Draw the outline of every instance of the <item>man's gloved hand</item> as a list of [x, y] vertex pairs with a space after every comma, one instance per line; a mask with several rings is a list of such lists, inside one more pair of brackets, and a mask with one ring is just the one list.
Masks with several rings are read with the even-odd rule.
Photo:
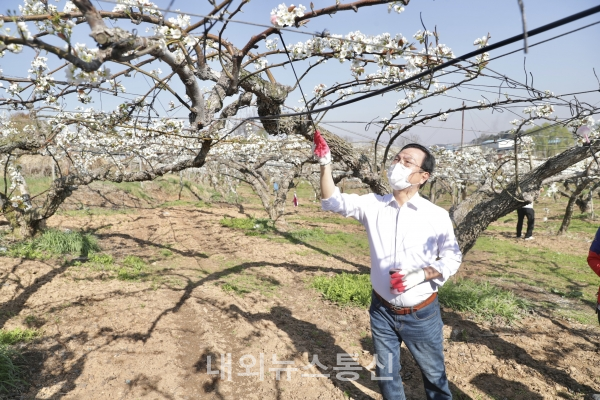
[[331, 163], [331, 153], [329, 147], [324, 139], [318, 130], [316, 130], [314, 135], [313, 152], [315, 156], [318, 160], [319, 164], [323, 166]]
[[390, 275], [390, 279], [391, 287], [392, 291], [396, 294], [400, 294], [412, 288], [426, 280], [425, 271], [421, 268], [417, 268], [419, 269], [407, 270], [405, 271], [401, 270]]

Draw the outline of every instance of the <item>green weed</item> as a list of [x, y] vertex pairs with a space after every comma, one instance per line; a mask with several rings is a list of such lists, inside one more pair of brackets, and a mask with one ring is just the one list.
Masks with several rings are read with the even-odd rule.
[[135, 212], [134, 210], [123, 208], [108, 208], [96, 207], [90, 208], [86, 207], [78, 210], [66, 210], [57, 212], [57, 214], [69, 216], [73, 217], [90, 216], [94, 215], [103, 216], [115, 215], [126, 214]]
[[344, 273], [331, 277], [316, 277], [311, 284], [311, 286], [321, 292], [326, 299], [334, 302], [342, 306], [353, 305], [366, 308], [370, 305], [372, 288], [370, 281], [370, 276], [367, 274], [351, 274]]
[[487, 282], [479, 282], [464, 279], [456, 281], [448, 281], [438, 290], [440, 302], [446, 306], [458, 311], [463, 311], [470, 312], [477, 316], [487, 320], [491, 320], [496, 317], [501, 317], [509, 321], [512, 321], [519, 318], [529, 307], [528, 303], [524, 300], [517, 297], [513, 292], [494, 286]]
[[277, 280], [269, 276], [261, 274], [259, 271], [244, 269], [236, 267], [231, 269], [233, 273], [226, 277], [221, 283], [221, 287], [224, 291], [231, 292], [241, 296], [254, 292], [260, 293], [264, 296], [269, 297], [273, 296], [280, 284]]
[[9, 393], [22, 386], [26, 383], [22, 377], [22, 368], [18, 365], [22, 358], [19, 352], [10, 346], [4, 344], [0, 344], [0, 392], [5, 393]]
[[63, 231], [54, 229], [51, 229], [44, 232], [37, 240], [37, 245], [40, 250], [56, 255], [69, 254], [85, 256], [96, 251], [100, 250], [97, 240], [94, 236], [90, 234], [67, 230]]
[[39, 236], [33, 239], [17, 243], [13, 245], [8, 249], [7, 254], [11, 257], [15, 257], [29, 259], [44, 259], [59, 255], [69, 254], [81, 256], [86, 256], [89, 254], [100, 250], [97, 240], [93, 235], [69, 230], [64, 231], [51, 229], [44, 232]]
[[302, 229], [290, 232], [288, 235], [294, 241], [302, 242], [307, 241], [317, 241], [322, 242], [320, 241], [326, 240], [326, 235], [322, 228], [315, 228], [313, 229]]
[[597, 291], [597, 277], [591, 273], [586, 260], [587, 254], [572, 254], [553, 251], [547, 248], [527, 247], [513, 241], [503, 240], [497, 240], [488, 236], [481, 236], [472, 250], [485, 252], [494, 255], [491, 262], [496, 271], [486, 273], [487, 276], [499, 277], [504, 281], [516, 283], [523, 282], [533, 286], [541, 287], [548, 291], [565, 297], [576, 298], [592, 298]]
[[104, 266], [108, 266], [113, 264], [114, 262], [112, 255], [99, 253], [94, 253], [96, 254], [93, 254], [88, 258], [88, 262], [91, 263], [99, 264]]
[[226, 217], [220, 220], [220, 224], [223, 226], [235, 229], [239, 229], [244, 231], [246, 235], [251, 236], [265, 235], [274, 231], [273, 221], [267, 219], [255, 218], [251, 217], [245, 218], [234, 218]]
[[[326, 213], [328, 214], [320, 215], [319, 214], [318, 221], [322, 223], [330, 223], [343, 226], [350, 225], [362, 225], [358, 221], [352, 218], [346, 218], [342, 216], [338, 216], [337, 214]], [[302, 220], [309, 221], [313, 222], [317, 220], [317, 218], [310, 216], [304, 216], [300, 215], [292, 219], [295, 220]]]
[[32, 240], [28, 241], [20, 242], [13, 244], [15, 245], [10, 246], [6, 254], [10, 257], [16, 258], [31, 259], [45, 259], [50, 257], [44, 254], [41, 250], [38, 249], [36, 243]]
[[36, 329], [26, 329], [17, 328], [10, 330], [0, 329], [0, 345], [13, 345], [20, 342], [25, 342], [30, 341], [37, 337], [41, 336], [41, 332]]
[[162, 249], [160, 252], [161, 255], [165, 257], [169, 257], [173, 255], [172, 251], [168, 249]]
[[117, 270], [117, 279], [127, 281], [138, 280], [146, 275], [146, 265], [144, 261], [138, 257], [132, 255], [125, 257], [122, 263], [122, 267]]

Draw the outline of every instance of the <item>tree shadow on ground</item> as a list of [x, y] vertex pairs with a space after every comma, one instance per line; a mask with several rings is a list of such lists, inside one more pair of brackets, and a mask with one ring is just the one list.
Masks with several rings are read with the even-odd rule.
[[[297, 372], [313, 374], [329, 374], [328, 379], [350, 397], [356, 399], [372, 399], [370, 395], [362, 391], [359, 386], [347, 381], [340, 380], [341, 375], [332, 368], [338, 366], [338, 355], [349, 353], [336, 344], [336, 340], [331, 333], [319, 328], [315, 324], [295, 318], [290, 309], [282, 306], [272, 307], [269, 313], [249, 313], [242, 310], [237, 305], [230, 305], [228, 310], [245, 319], [253, 325], [261, 321], [271, 321], [281, 330], [286, 333], [293, 343], [295, 353], [308, 353], [307, 366], [313, 355], [317, 355], [320, 363], [326, 366], [327, 370], [318, 369], [318, 372], [311, 370], [304, 370], [300, 366]], [[370, 380], [371, 372], [363, 367], [356, 371], [359, 375], [357, 382], [361, 385], [377, 393], [379, 392], [377, 382]], [[277, 395], [279, 399], [281, 394], [280, 390]], [[298, 378], [302, 379], [317, 379], [315, 378]]]
[[[546, 349], [546, 355], [547, 361], [538, 360], [534, 358], [523, 348], [513, 343], [507, 341], [501, 337], [502, 329], [498, 329], [498, 333], [480, 327], [474, 322], [465, 319], [459, 314], [453, 311], [443, 311], [442, 317], [446, 325], [452, 326], [468, 333], [462, 337], [459, 334], [451, 338], [456, 341], [461, 341], [485, 346], [489, 348], [494, 356], [499, 359], [513, 362], [521, 366], [526, 367], [538, 372], [542, 376], [552, 379], [552, 381], [570, 389], [575, 392], [584, 393], [594, 393], [594, 388], [580, 383], [574, 379], [565, 371], [555, 366], [556, 360], [563, 359], [565, 355], [565, 349]], [[574, 330], [565, 326], [561, 327], [572, 335], [578, 335]], [[507, 328], [505, 330], [507, 334], [514, 334], [514, 330]], [[548, 318], [554, 322], [555, 318]]]
[[[2, 304], [2, 311], [0, 314], [0, 328], [3, 327], [7, 320], [13, 316], [19, 314], [24, 307], [26, 302], [43, 286], [51, 282], [54, 278], [63, 273], [70, 267], [73, 265], [73, 262], [63, 262], [60, 266], [56, 266], [44, 263], [52, 269], [46, 273], [36, 278], [35, 278], [32, 284], [28, 286], [19, 285], [19, 288], [23, 290], [16, 296]], [[17, 265], [17, 266], [23, 263], [24, 259], [21, 259]], [[15, 266], [12, 273], [16, 270]]]
[[293, 244], [298, 244], [306, 247], [314, 251], [324, 255], [330, 257], [354, 267], [361, 273], [370, 273], [370, 267], [350, 261], [345, 258], [320, 248], [305, 241], [298, 239], [288, 232], [285, 232], [274, 228], [275, 233], [280, 236], [284, 238]]
[[505, 398], [513, 400], [543, 400], [544, 396], [529, 390], [529, 388], [520, 382], [505, 379], [501, 378], [494, 374], [482, 373], [471, 379], [470, 383], [492, 398]]
[[113, 238], [118, 238], [123, 239], [130, 240], [134, 242], [141, 247], [145, 246], [160, 249], [166, 249], [174, 253], [184, 257], [193, 257], [208, 258], [208, 255], [205, 253], [192, 250], [178, 250], [171, 247], [148, 240], [140, 239], [131, 235], [123, 233], [108, 233], [104, 234], [100, 233], [95, 233], [100, 239], [107, 240]]

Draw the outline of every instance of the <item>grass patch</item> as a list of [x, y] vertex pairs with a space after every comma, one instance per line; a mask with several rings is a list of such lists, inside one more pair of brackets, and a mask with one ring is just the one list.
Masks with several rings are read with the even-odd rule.
[[64, 231], [53, 229], [51, 229], [44, 232], [37, 241], [37, 245], [39, 249], [55, 255], [70, 254], [85, 256], [96, 251], [100, 250], [97, 240], [93, 235], [69, 230]]
[[125, 214], [134, 213], [135, 210], [123, 208], [109, 208], [95, 207], [91, 208], [86, 207], [76, 210], [61, 210], [56, 214], [63, 215], [73, 217], [96, 216], [105, 216]]
[[22, 358], [19, 352], [10, 346], [4, 344], [0, 344], [0, 393], [9, 393], [14, 391], [22, 386], [26, 383], [22, 377], [22, 370], [18, 362], [22, 360]]
[[513, 292], [499, 288], [487, 282], [479, 282], [463, 279], [465, 280], [449, 281], [439, 289], [439, 301], [446, 306], [458, 311], [469, 312], [481, 318], [488, 320], [492, 320], [496, 317], [500, 317], [509, 321], [509, 322], [519, 318], [529, 308], [528, 302], [517, 297]]
[[557, 310], [556, 313], [569, 321], [573, 321], [573, 320], [585, 325], [598, 325], [598, 319], [596, 314], [588, 310], [584, 311], [579, 311], [570, 309], [572, 310]]
[[274, 296], [277, 289], [280, 285], [279, 281], [267, 275], [261, 273], [254, 268], [248, 269], [243, 269], [239, 266], [230, 269], [233, 273], [229, 275], [220, 282], [220, 286], [224, 291], [234, 293], [240, 296], [244, 296], [249, 293], [256, 292], [260, 293], [266, 297], [270, 297]]
[[292, 241], [297, 242], [305, 242], [316, 241], [320, 242], [327, 241], [326, 234], [322, 228], [315, 228], [311, 229], [301, 229], [291, 232], [287, 235]]
[[515, 242], [506, 240], [500, 240], [487, 236], [481, 236], [472, 250], [490, 253], [493, 266], [495, 272], [487, 272], [486, 276], [496, 276], [505, 281], [514, 283], [523, 282], [533, 286], [541, 287], [548, 291], [565, 297], [590, 299], [594, 298], [597, 288], [597, 277], [591, 273], [586, 260], [587, 254], [569, 254], [553, 251], [547, 248], [527, 247]]
[[251, 217], [245, 218], [236, 218], [226, 217], [219, 221], [222, 226], [243, 230], [246, 235], [251, 236], [259, 236], [268, 239], [282, 242], [285, 241], [295, 244], [302, 244], [317, 248], [325, 252], [333, 254], [344, 254], [350, 252], [356, 254], [365, 255], [369, 255], [369, 247], [367, 239], [366, 232], [362, 231], [358, 233], [337, 232], [331, 233], [326, 232], [321, 228], [304, 228], [284, 233], [280, 233], [274, 228], [273, 221], [266, 219], [255, 218]]
[[273, 221], [267, 219], [255, 218], [251, 217], [245, 218], [235, 218], [225, 217], [219, 221], [221, 225], [227, 227], [235, 229], [243, 230], [246, 235], [250, 236], [254, 236], [265, 235], [270, 233], [274, 233]]
[[144, 261], [139, 257], [129, 255], [131, 256], [126, 256], [122, 263], [122, 267], [117, 269], [117, 279], [121, 280], [130, 281], [139, 280], [147, 275], [146, 270], [146, 265]]
[[20, 342], [25, 342], [33, 340], [37, 337], [41, 336], [41, 332], [36, 329], [26, 329], [17, 328], [10, 330], [0, 329], [0, 345], [13, 345]]
[[331, 254], [340, 255], [351, 253], [361, 255], [369, 255], [369, 247], [366, 232], [362, 231], [358, 233], [336, 232], [330, 233], [326, 232], [321, 228], [312, 228], [310, 229], [302, 229], [283, 234], [285, 238], [291, 242], [297, 244], [305, 244]]
[[339, 216], [335, 214], [328, 213], [324, 216], [319, 216], [318, 218], [300, 215], [292, 219], [295, 220], [301, 220], [313, 222], [330, 223], [345, 226], [350, 225], [354, 225], [359, 226], [362, 224], [353, 218], [346, 218], [342, 216]]
[[206, 207], [206, 203], [200, 201], [178, 200], [174, 200], [172, 201], [168, 201], [161, 204], [157, 207], [165, 208], [169, 207], [182, 206], [193, 206], [199, 208]]
[[372, 288], [369, 274], [351, 274], [344, 273], [331, 277], [326, 277], [322, 276], [314, 278], [310, 286], [321, 292], [325, 298], [342, 306], [352, 305], [366, 308], [370, 306]]
[[94, 236], [90, 234], [67, 230], [63, 231], [54, 229], [51, 229], [44, 232], [39, 236], [33, 239], [17, 243], [13, 245], [8, 249], [7, 254], [11, 257], [30, 259], [44, 259], [59, 255], [70, 254], [80, 256], [87, 256], [89, 254], [100, 250], [97, 240]]
[[146, 201], [151, 202], [152, 198], [148, 195], [143, 187], [143, 183], [139, 182], [124, 182], [116, 183], [106, 181], [105, 184], [116, 187], [116, 188], [125, 192], [133, 196]]

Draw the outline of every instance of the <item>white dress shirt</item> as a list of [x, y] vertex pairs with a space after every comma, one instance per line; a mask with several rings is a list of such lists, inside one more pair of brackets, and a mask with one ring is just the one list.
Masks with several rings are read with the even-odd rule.
[[[421, 303], [458, 270], [462, 259], [462, 255], [455, 237], [453, 227], [447, 211], [416, 194], [410, 200], [400, 207], [391, 193], [384, 196], [369, 194], [360, 196], [355, 194], [342, 194], [337, 187], [330, 198], [321, 200], [323, 210], [335, 212], [345, 216], [354, 218], [365, 226], [369, 240], [371, 260], [371, 271], [370, 276], [373, 289], [382, 297], [396, 306], [409, 307]], [[441, 273], [442, 277], [424, 282], [399, 295], [391, 294], [389, 270], [394, 267], [408, 270], [430, 266]]]

